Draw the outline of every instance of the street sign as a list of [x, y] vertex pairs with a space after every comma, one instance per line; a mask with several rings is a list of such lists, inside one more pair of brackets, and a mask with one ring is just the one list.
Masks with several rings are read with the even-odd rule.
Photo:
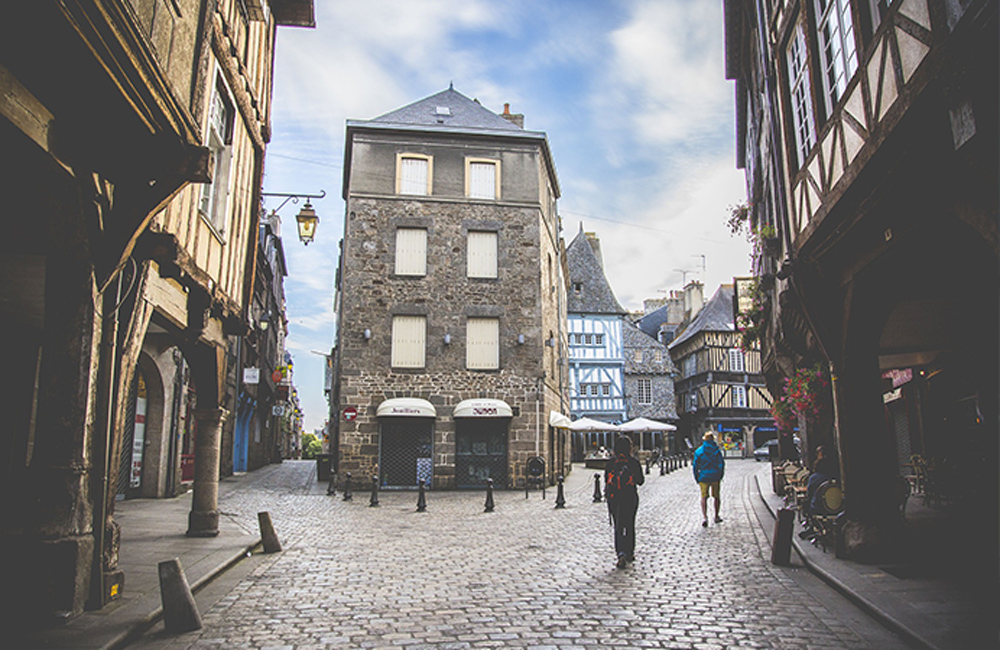
[[280, 370], [275, 370], [272, 374], [271, 379], [276, 383], [281, 381], [283, 377], [283, 376]]
[[352, 421], [356, 419], [358, 413], [356, 407], [347, 407], [343, 410], [342, 414], [345, 421]]
[[283, 416], [285, 413], [285, 409], [284, 405], [272, 405], [272, 416]]
[[259, 383], [259, 368], [253, 367], [244, 368], [244, 372], [243, 379], [244, 383], [248, 385], [255, 385]]

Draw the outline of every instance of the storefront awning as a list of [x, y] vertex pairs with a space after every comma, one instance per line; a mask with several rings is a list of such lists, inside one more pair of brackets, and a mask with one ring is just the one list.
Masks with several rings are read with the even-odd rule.
[[512, 411], [510, 406], [504, 401], [495, 399], [471, 399], [460, 402], [455, 408], [453, 417], [458, 418], [462, 417], [471, 418], [497, 418], [512, 417]]
[[418, 398], [393, 398], [382, 402], [377, 408], [376, 417], [428, 417], [432, 418], [436, 417], [436, 411], [434, 406], [426, 400]]
[[549, 426], [564, 428], [568, 427], [571, 422], [569, 417], [559, 412], [554, 411], [550, 411], [549, 422]]

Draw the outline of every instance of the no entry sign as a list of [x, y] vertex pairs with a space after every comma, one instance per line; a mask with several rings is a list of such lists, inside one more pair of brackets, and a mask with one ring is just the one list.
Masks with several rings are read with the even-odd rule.
[[354, 407], [346, 407], [342, 413], [344, 421], [351, 421], [357, 418], [357, 409]]

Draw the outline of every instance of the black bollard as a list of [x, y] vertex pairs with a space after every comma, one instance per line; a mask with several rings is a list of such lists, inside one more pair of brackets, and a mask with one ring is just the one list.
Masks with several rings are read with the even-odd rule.
[[485, 512], [494, 512], [493, 485], [493, 481], [491, 478], [487, 480], [487, 494], [485, 504]]
[[417, 507], [417, 512], [426, 512], [426, 502], [424, 482], [422, 478], [419, 482], [418, 494]]
[[372, 484], [371, 497], [369, 505], [371, 507], [379, 507], [378, 490], [378, 475], [373, 473], [372, 478]]
[[661, 457], [660, 461], [659, 462], [659, 472], [660, 476], [666, 475], [665, 474], [665, 467], [666, 461], [665, 457]]
[[561, 509], [565, 507], [564, 488], [564, 478], [561, 474], [558, 477], [557, 496], [555, 506], [556, 509]]
[[343, 501], [351, 501], [353, 497], [351, 489], [351, 472], [346, 472]]
[[327, 490], [327, 495], [334, 495], [336, 490], [336, 473], [331, 470], [329, 477], [328, 485]]
[[599, 473], [595, 473], [594, 484], [593, 502], [598, 503], [602, 501], [602, 497], [600, 475]]

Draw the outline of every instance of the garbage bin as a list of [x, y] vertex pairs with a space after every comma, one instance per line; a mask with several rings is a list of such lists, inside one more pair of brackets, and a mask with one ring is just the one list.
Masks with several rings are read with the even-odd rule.
[[328, 453], [322, 453], [315, 456], [317, 463], [317, 481], [321, 482], [325, 481], [329, 481], [332, 463], [332, 455]]

